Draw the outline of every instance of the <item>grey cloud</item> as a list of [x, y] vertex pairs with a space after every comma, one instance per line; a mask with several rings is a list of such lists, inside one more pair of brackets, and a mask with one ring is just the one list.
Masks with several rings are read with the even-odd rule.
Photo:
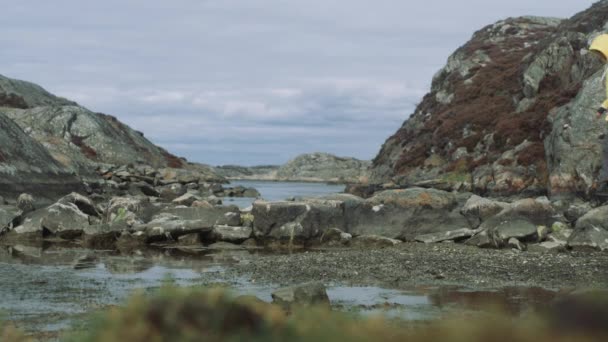
[[3, 6], [3, 27], [0, 38], [3, 48], [0, 73], [38, 83], [55, 93], [71, 98], [95, 111], [110, 113], [143, 132], [153, 141], [193, 160], [215, 164], [281, 163], [301, 152], [322, 151], [371, 159], [386, 138], [396, 130], [428, 89], [432, 77], [453, 50], [468, 40], [475, 30], [504, 17], [522, 15], [569, 16], [589, 6], [593, 1], [464, 0], [459, 2], [444, 0], [407, 1], [399, 0], [310, 0], [306, 1], [260, 0], [185, 0], [177, 1], [111, 0], [92, 2], [69, 0], [46, 1], [23, 0]]

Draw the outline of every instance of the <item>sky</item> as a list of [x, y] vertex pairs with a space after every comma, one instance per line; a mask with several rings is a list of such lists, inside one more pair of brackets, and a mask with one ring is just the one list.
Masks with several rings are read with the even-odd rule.
[[174, 0], [115, 0], [93, 1], [69, 0], [40, 1], [36, 0], [0, 1], [2, 15], [0, 35], [0, 74], [37, 83], [53, 93], [74, 100], [93, 111], [111, 114], [138, 130], [155, 143], [188, 160], [215, 165], [235, 164], [242, 165], [281, 164], [301, 153], [324, 152], [370, 160], [377, 154], [383, 142], [401, 126], [430, 87], [432, 77], [444, 64], [451, 53], [466, 42], [476, 30], [506, 17], [525, 15], [568, 17], [589, 7], [595, 1], [515, 0], [504, 1], [488, 0]]

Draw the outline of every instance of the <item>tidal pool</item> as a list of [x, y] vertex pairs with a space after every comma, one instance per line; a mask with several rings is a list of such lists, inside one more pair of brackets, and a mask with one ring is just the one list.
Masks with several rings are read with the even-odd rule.
[[[226, 287], [236, 294], [254, 295], [265, 301], [271, 301], [271, 293], [280, 286], [273, 284], [260, 284], [248, 278], [229, 278], [224, 271], [235, 263], [246, 263], [259, 253], [244, 250], [194, 251], [174, 249], [151, 249], [126, 255], [111, 251], [102, 252], [50, 246], [38, 247], [17, 245], [1, 247], [0, 254], [0, 310], [6, 319], [11, 321], [21, 329], [33, 333], [60, 331], [81, 323], [88, 314], [112, 305], [120, 305], [135, 291], [153, 291], [168, 282], [181, 286], [201, 286], [218, 285]], [[556, 296], [556, 292], [535, 288], [511, 288], [482, 291], [459, 287], [422, 287], [407, 289], [387, 289], [370, 286], [346, 286], [342, 284], [326, 284], [333, 309], [365, 315], [381, 314], [388, 317], [409, 320], [430, 320], [453, 314], [476, 314], [483, 313], [488, 302], [497, 303], [515, 315], [548, 303]]]

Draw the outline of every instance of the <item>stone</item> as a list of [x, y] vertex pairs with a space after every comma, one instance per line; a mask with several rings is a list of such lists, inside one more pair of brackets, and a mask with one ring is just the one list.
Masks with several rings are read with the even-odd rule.
[[385, 190], [362, 202], [353, 201], [350, 205], [344, 202], [344, 210], [345, 226], [334, 225], [334, 226], [354, 235], [372, 234], [409, 241], [413, 241], [416, 236], [425, 234], [443, 232], [463, 228], [472, 228], [467, 220], [459, 211], [460, 200], [465, 201], [466, 194], [462, 196], [440, 190], [419, 188], [409, 188], [402, 190]]
[[205, 225], [210, 226], [214, 226], [219, 219], [225, 219], [225, 214], [230, 213], [239, 213], [239, 208], [235, 206], [216, 206], [211, 208], [199, 207], [167, 208], [162, 210], [160, 213], [176, 216], [181, 220], [197, 220], [205, 222]]
[[17, 234], [29, 234], [33, 236], [37, 236], [41, 238], [49, 235], [53, 235], [60, 238], [68, 239], [72, 239], [80, 236], [89, 224], [89, 219], [87, 215], [80, 211], [76, 205], [72, 203], [64, 204], [60, 203], [56, 203], [48, 207], [31, 212], [22, 217], [21, 224], [12, 231]]
[[312, 282], [278, 289], [271, 294], [273, 300], [273, 304], [279, 305], [285, 309], [290, 310], [297, 306], [324, 306], [329, 308], [330, 302], [324, 285], [319, 282]]
[[371, 248], [378, 248], [391, 247], [403, 243], [399, 240], [375, 235], [361, 235], [352, 239], [350, 244], [354, 247]]
[[568, 240], [568, 246], [574, 250], [583, 249], [594, 249], [603, 251], [608, 249], [608, 206], [601, 206], [590, 211], [580, 218], [577, 221], [574, 231]]
[[137, 232], [142, 232], [146, 235], [148, 243], [149, 242], [161, 241], [169, 239], [176, 240], [180, 236], [192, 233], [207, 233], [212, 231], [214, 225], [209, 225], [207, 220], [172, 220], [174, 221], [158, 222], [153, 222], [134, 226], [133, 230]]
[[438, 233], [433, 233], [429, 234], [419, 235], [415, 237], [415, 241], [426, 243], [434, 243], [446, 241], [450, 241], [461, 240], [469, 238], [480, 231], [467, 228], [462, 228], [456, 230]]
[[254, 219], [254, 233], [257, 238], [268, 238], [280, 240], [299, 240], [307, 241], [322, 235], [325, 230], [335, 227], [344, 227], [344, 215], [343, 202], [327, 200], [320, 200], [311, 202], [272, 202], [258, 201], [254, 202], [252, 212]]
[[495, 240], [488, 232], [484, 230], [465, 241], [465, 244], [468, 245], [477, 247], [482, 248], [498, 248], [501, 246]]
[[249, 198], [260, 198], [261, 196], [261, 195], [257, 189], [253, 188], [248, 188], [244, 190], [242, 194], [242, 197]]
[[586, 227], [577, 228], [568, 240], [567, 244], [570, 249], [578, 251], [582, 251], [595, 250], [604, 251], [608, 250], [608, 231], [598, 227], [590, 226], [584, 226]]
[[564, 213], [564, 215], [568, 221], [572, 224], [575, 224], [578, 219], [583, 216], [588, 212], [592, 210], [591, 204], [587, 202], [583, 202], [581, 203], [576, 203], [572, 204], [568, 207]]
[[487, 219], [499, 213], [510, 206], [508, 203], [493, 200], [481, 197], [473, 194], [466, 202], [460, 212], [468, 219], [470, 224], [474, 227], [479, 227], [480, 224]]
[[566, 250], [566, 244], [564, 241], [563, 243], [552, 241], [546, 241], [539, 244], [537, 244], [528, 246], [528, 250], [530, 251], [547, 252], [561, 252]]
[[178, 244], [183, 245], [202, 245], [202, 241], [201, 234], [199, 233], [189, 233], [191, 234], [186, 234], [178, 237]]
[[191, 207], [198, 208], [202, 208], [211, 209], [214, 207], [208, 201], [202, 200], [197, 200], [192, 203]]
[[353, 239], [352, 235], [341, 230], [337, 228], [330, 228], [329, 230], [325, 231], [323, 235], [320, 237], [319, 242], [322, 244], [332, 246], [339, 246], [348, 244]]
[[167, 201], [172, 201], [177, 198], [185, 194], [186, 194], [187, 190], [184, 186], [178, 183], [174, 183], [176, 184], [172, 184], [161, 187], [160, 189], [159, 197]]
[[145, 196], [131, 196], [129, 197], [114, 197], [110, 200], [106, 214], [107, 221], [112, 222], [119, 222], [124, 221], [130, 226], [149, 221], [151, 217], [159, 212], [161, 208], [155, 206], [151, 203], [149, 198]]
[[211, 235], [213, 240], [219, 241], [223, 241], [237, 243], [243, 242], [251, 237], [253, 232], [253, 229], [249, 227], [240, 227], [221, 225], [217, 225], [213, 227]]
[[545, 226], [538, 226], [537, 229], [537, 240], [538, 242], [542, 242], [547, 240], [548, 236], [551, 232], [551, 229]]
[[4, 228], [12, 228], [12, 224], [14, 220], [20, 216], [21, 212], [17, 207], [9, 206], [0, 206], [0, 236]]
[[24, 215], [35, 210], [35, 208], [34, 199], [32, 195], [23, 193], [17, 198], [17, 207], [21, 210]]
[[173, 200], [172, 201], [173, 204], [180, 205], [190, 206], [196, 201], [201, 199], [197, 196], [191, 193], [187, 193], [177, 198]]
[[215, 225], [226, 226], [231, 226], [236, 227], [241, 225], [241, 217], [240, 212], [227, 212], [216, 220]]
[[208, 203], [214, 206], [218, 206], [223, 204], [222, 200], [220, 198], [213, 196], [211, 196], [206, 199], [206, 200]]
[[81, 235], [84, 231], [85, 227], [89, 225], [89, 217], [84, 213], [73, 203], [66, 204], [56, 203], [45, 209], [46, 213], [40, 222], [41, 226], [55, 236], [66, 239], [72, 239]]
[[83, 233], [83, 242], [84, 246], [91, 249], [104, 250], [111, 250], [115, 249], [117, 241], [121, 234], [129, 229], [129, 228], [126, 222], [117, 222], [113, 223], [106, 223], [91, 225], [85, 228]]
[[520, 251], [524, 251], [527, 249], [525, 244], [521, 243], [518, 239], [514, 238], [509, 238], [507, 245], [510, 248], [515, 249]]
[[495, 227], [495, 233], [497, 237], [504, 241], [507, 241], [511, 238], [522, 239], [526, 240], [528, 239], [532, 239], [536, 240], [537, 232], [537, 227], [529, 221], [524, 219], [516, 219], [512, 220], [504, 221]]
[[571, 235], [573, 231], [573, 229], [569, 228], [571, 227], [561, 222], [557, 222], [552, 225], [551, 232], [548, 236], [547, 239], [553, 241], [567, 241]]
[[101, 216], [94, 202], [89, 198], [74, 192], [61, 198], [58, 203], [66, 204], [73, 203], [81, 211], [87, 215], [92, 216]]

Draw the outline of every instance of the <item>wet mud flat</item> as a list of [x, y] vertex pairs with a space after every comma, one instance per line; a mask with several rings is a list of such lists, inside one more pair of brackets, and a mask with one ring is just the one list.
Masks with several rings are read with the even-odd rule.
[[93, 251], [80, 248], [52, 245], [34, 247], [19, 245], [2, 247], [0, 257], [1, 297], [0, 312], [21, 329], [43, 340], [54, 340], [66, 330], [79, 329], [93, 312], [115, 305], [120, 305], [135, 291], [153, 291], [168, 282], [181, 286], [223, 286], [238, 294], [254, 295], [265, 301], [271, 301], [271, 293], [280, 286], [320, 280], [328, 287], [328, 294], [334, 309], [363, 315], [380, 314], [396, 319], [423, 322], [454, 314], [481, 315], [490, 302], [515, 315], [544, 305], [572, 289], [593, 287], [608, 288], [608, 254], [558, 254], [487, 250], [452, 244], [429, 245], [408, 243], [395, 247], [380, 249], [366, 249], [277, 251], [247, 250], [242, 249], [218, 250], [183, 248], [157, 248], [121, 253], [117, 251]]

